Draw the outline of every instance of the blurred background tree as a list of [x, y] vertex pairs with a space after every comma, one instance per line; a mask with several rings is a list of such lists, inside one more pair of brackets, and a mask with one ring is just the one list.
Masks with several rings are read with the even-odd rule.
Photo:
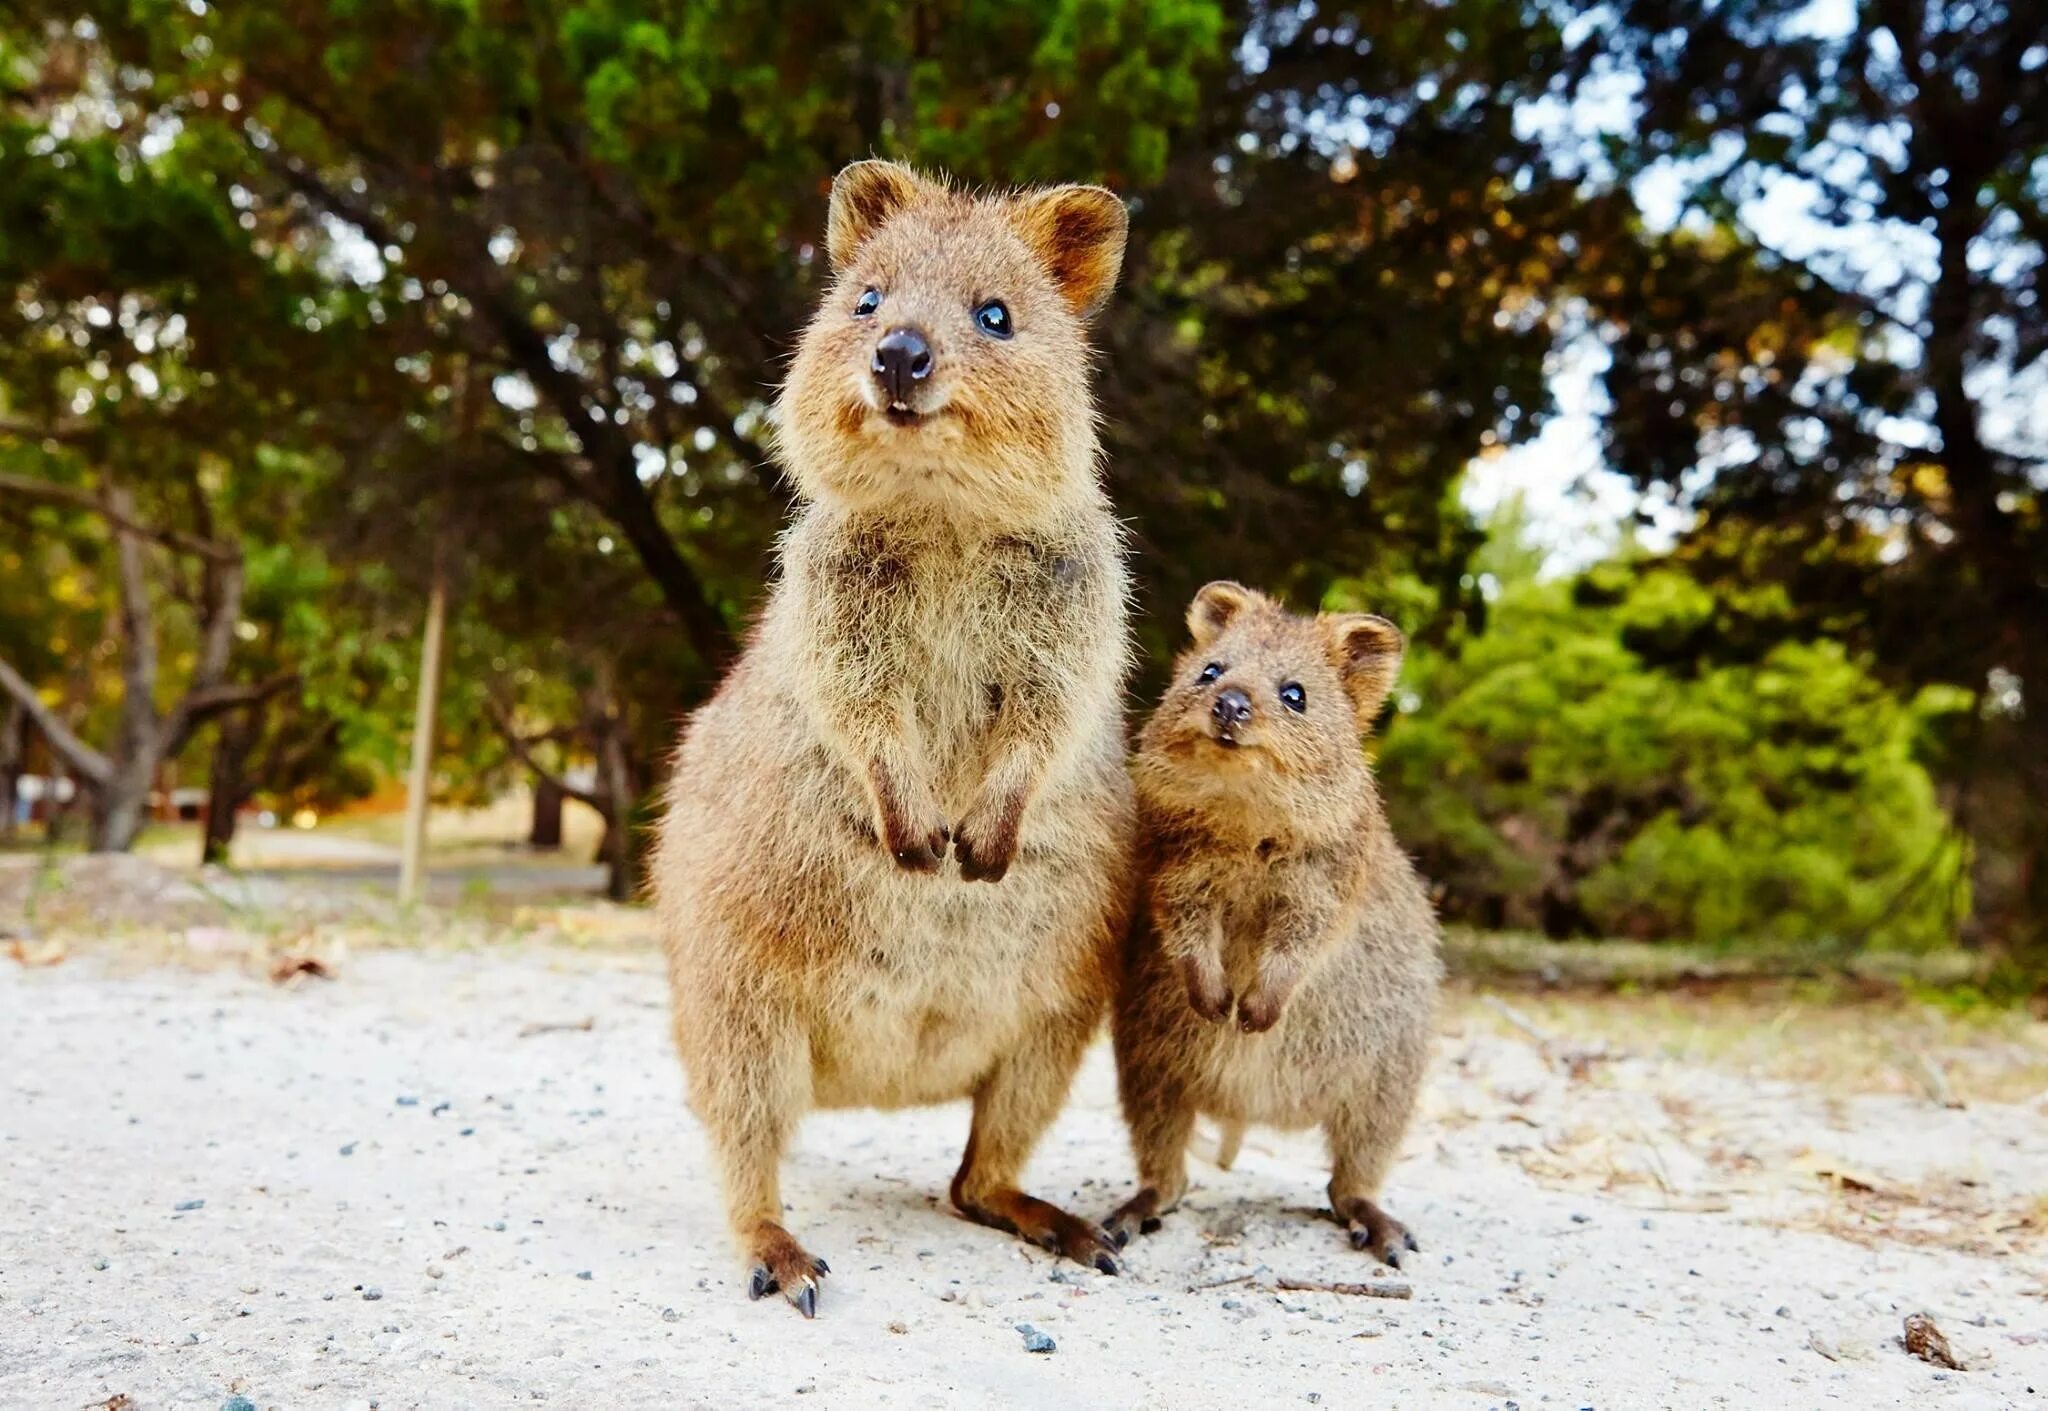
[[[2042, 789], [1976, 764], [2030, 731], [2022, 682], [2041, 679], [2039, 465], [2023, 444], [2040, 352], [2042, 23], [2020, 7], [1861, 6], [1821, 24], [1799, 3], [1249, 5], [1221, 0], [962, 0], [904, 5], [599, 0], [406, 0], [225, 6], [178, 0], [25, 0], [0, 21], [0, 266], [17, 344], [0, 369], [0, 582], [66, 567], [0, 624], [16, 709], [99, 741], [123, 739], [120, 529], [105, 500], [116, 486], [150, 511], [138, 558], [173, 641], [205, 640], [206, 578], [172, 532], [233, 549], [245, 586], [216, 686], [186, 647], [150, 690], [161, 723], [183, 690], [265, 692], [218, 712], [210, 773], [233, 794], [330, 801], [395, 771], [416, 664], [415, 623], [436, 565], [455, 589], [440, 781], [446, 798], [479, 798], [520, 777], [603, 812], [614, 892], [631, 890], [636, 836], [675, 718], [708, 691], [754, 604], [787, 497], [768, 452], [778, 366], [826, 278], [816, 241], [831, 173], [854, 156], [898, 155], [980, 183], [1099, 179], [1127, 194], [1134, 215], [1125, 282], [1099, 326], [1110, 489], [1132, 524], [1149, 695], [1194, 587], [1227, 572], [1310, 602], [1377, 607], [1415, 638], [1409, 702], [1386, 739], [1389, 792], [1460, 916], [1571, 932], [1931, 945], [1953, 930], [1973, 859], [1979, 939], [2019, 946], [2040, 914]], [[1578, 578], [1539, 576], [1540, 556], [1467, 509], [1470, 467], [1531, 441], [1551, 421], [1560, 355], [1601, 349], [1606, 462], [1690, 517], [1663, 556], [1636, 547]], [[1750, 216], [1778, 176], [1890, 263], [1765, 242]], [[76, 668], [81, 612], [100, 666]]]

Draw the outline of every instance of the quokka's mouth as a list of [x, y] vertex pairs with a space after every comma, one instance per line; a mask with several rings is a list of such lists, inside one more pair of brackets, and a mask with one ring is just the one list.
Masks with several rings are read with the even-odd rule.
[[885, 408], [883, 414], [892, 426], [902, 429], [910, 429], [915, 428], [927, 420], [927, 416], [916, 411], [906, 404], [894, 403]]

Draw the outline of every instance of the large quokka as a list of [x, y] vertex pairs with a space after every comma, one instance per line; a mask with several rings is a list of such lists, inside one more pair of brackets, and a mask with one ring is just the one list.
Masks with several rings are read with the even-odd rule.
[[972, 1131], [950, 1194], [960, 1212], [1114, 1274], [1116, 1251], [1101, 1227], [1020, 1191], [1019, 1178], [1110, 1002], [1133, 889], [1134, 800], [1126, 768], [1121, 696], [1127, 669], [1127, 578], [1119, 530], [1100, 485], [1085, 321], [1111, 290], [1122, 260], [1127, 214], [1108, 190], [1072, 186], [990, 197], [957, 193], [890, 162], [848, 166], [832, 186], [827, 246], [835, 277], [800, 344], [778, 404], [778, 449], [800, 497], [765, 613], [720, 692], [688, 723], [676, 758], [652, 879], [671, 975], [674, 1027], [695, 1110], [707, 1126], [754, 1298], [777, 1289], [809, 1317], [825, 1267], [784, 1228], [778, 1164], [797, 1122], [811, 1107], [895, 1107], [973, 1097]]
[[1373, 615], [1292, 616], [1255, 591], [1221, 581], [1201, 590], [1187, 614], [1194, 643], [1177, 661], [1173, 680], [1142, 734], [1136, 766], [1146, 890], [1116, 1004], [1114, 1034], [1122, 1098], [1142, 1187], [1108, 1222], [1118, 1240], [1155, 1227], [1186, 1191], [1185, 1150], [1197, 1113], [1214, 1115], [1233, 1136], [1246, 1122], [1325, 1129], [1333, 1160], [1328, 1199], [1357, 1246], [1396, 1266], [1415, 1239], [1375, 1201], [1410, 1117], [1430, 1042], [1441, 974], [1438, 925], [1423, 886], [1389, 831], [1360, 742], [1393, 685], [1404, 648], [1398, 628]]

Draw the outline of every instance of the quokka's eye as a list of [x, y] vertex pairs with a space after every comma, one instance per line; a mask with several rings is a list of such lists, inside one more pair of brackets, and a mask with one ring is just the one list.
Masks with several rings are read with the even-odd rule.
[[878, 289], [870, 287], [863, 291], [856, 303], [854, 313], [858, 318], [873, 315], [880, 307], [883, 297]]
[[1219, 678], [1224, 668], [1221, 663], [1211, 662], [1204, 667], [1197, 679], [1197, 683], [1205, 685], [1212, 683]]
[[977, 327], [984, 333], [997, 339], [1010, 339], [1014, 331], [1009, 310], [1000, 300], [990, 300], [977, 307], [972, 314]]
[[1304, 688], [1300, 684], [1291, 682], [1284, 685], [1279, 692], [1280, 699], [1285, 706], [1296, 713], [1304, 713], [1306, 708], [1306, 696]]

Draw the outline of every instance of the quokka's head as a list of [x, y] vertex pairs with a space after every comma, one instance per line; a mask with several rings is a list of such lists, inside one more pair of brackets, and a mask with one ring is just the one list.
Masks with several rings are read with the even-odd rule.
[[1395, 624], [1372, 614], [1292, 615], [1274, 601], [1233, 581], [1211, 582], [1197, 594], [1186, 615], [1193, 642], [1177, 659], [1172, 680], [1141, 735], [1140, 757], [1151, 781], [1190, 802], [1242, 793], [1270, 784], [1287, 793], [1364, 768], [1360, 743], [1396, 681], [1405, 639]]
[[864, 507], [924, 508], [950, 516], [1022, 517], [1093, 491], [1096, 453], [1086, 321], [1108, 296], [1121, 266], [1128, 220], [1121, 200], [1101, 187], [1063, 186], [1006, 195], [975, 195], [953, 190], [894, 162], [862, 161], [843, 169], [832, 187], [826, 243], [834, 277], [799, 346], [779, 401], [777, 438], [800, 491]]

